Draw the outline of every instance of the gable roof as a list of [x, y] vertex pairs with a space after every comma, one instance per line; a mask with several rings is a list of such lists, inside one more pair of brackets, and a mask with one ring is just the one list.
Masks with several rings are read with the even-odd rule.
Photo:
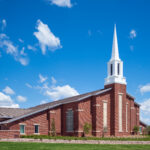
[[[89, 97], [97, 95], [102, 94], [111, 90], [113, 88], [107, 88], [109, 89], [104, 89], [91, 92], [80, 95], [75, 96], [71, 97], [56, 101], [47, 103], [46, 104], [38, 105], [34, 107], [32, 107], [28, 109], [12, 109], [6, 108], [2, 108], [6, 110], [3, 112], [7, 112], [7, 114], [8, 116], [12, 116], [12, 119], [11, 119], [4, 121], [0, 122], [0, 124], [5, 124], [13, 122], [26, 117], [33, 115], [46, 110], [57, 107], [58, 106], [69, 103], [76, 102], [84, 100]], [[10, 110], [8, 112], [7, 111], [7, 110]], [[20, 114], [19, 112], [20, 110]]]

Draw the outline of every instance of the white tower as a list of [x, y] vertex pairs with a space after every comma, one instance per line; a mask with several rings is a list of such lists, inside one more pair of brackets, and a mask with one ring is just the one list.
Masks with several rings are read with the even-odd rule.
[[116, 24], [114, 27], [114, 35], [113, 40], [112, 51], [112, 55], [110, 60], [107, 65], [108, 65], [108, 75], [106, 79], [105, 80], [105, 85], [116, 83], [123, 84], [125, 84], [126, 86], [127, 82], [126, 84], [126, 79], [127, 78], [123, 77], [123, 63], [120, 59], [119, 57], [118, 44], [117, 37], [116, 28]]

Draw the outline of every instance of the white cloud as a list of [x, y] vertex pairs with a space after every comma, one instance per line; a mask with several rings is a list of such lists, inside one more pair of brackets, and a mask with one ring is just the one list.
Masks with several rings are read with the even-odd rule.
[[51, 77], [52, 84], [56, 84], [57, 82], [57, 80], [53, 77]]
[[29, 88], [33, 88], [31, 87], [33, 86], [28, 83], [24, 84]]
[[43, 100], [39, 103], [42, 104], [48, 103], [47, 102], [47, 100]]
[[149, 119], [150, 113], [150, 97], [148, 100], [147, 98], [144, 102], [140, 103], [141, 105], [140, 109], [141, 111], [141, 120], [147, 123], [148, 124], [150, 124], [150, 117]]
[[79, 94], [76, 90], [69, 85], [66, 85], [62, 86], [58, 86], [50, 87], [50, 88], [46, 90], [44, 94], [48, 96], [50, 99], [55, 101], [56, 100], [57, 100], [68, 97], [74, 96]]
[[41, 83], [45, 82], [48, 78], [43, 76], [40, 74], [39, 75], [40, 83]]
[[134, 29], [130, 31], [130, 38], [133, 39], [137, 36], [137, 34], [135, 30]]
[[2, 21], [2, 30], [4, 30], [6, 28], [7, 24], [6, 20], [4, 18]]
[[150, 92], [150, 83], [148, 84], [143, 86], [139, 86], [141, 94], [143, 94], [149, 92]]
[[134, 46], [132, 45], [130, 45], [130, 50], [133, 51], [134, 50]]
[[24, 43], [24, 41], [20, 38], [17, 40], [21, 43]]
[[0, 107], [4, 107], [15, 108], [19, 108], [19, 105], [14, 103], [10, 96], [3, 94], [5, 93], [0, 92]]
[[17, 99], [19, 102], [26, 102], [27, 100], [27, 98], [23, 96], [19, 95], [18, 94]]
[[51, 4], [54, 4], [60, 7], [66, 7], [71, 8], [72, 7], [71, 0], [50, 0]]
[[25, 47], [23, 47], [20, 52], [20, 55], [24, 56], [28, 56], [27, 55], [25, 52]]
[[8, 36], [5, 34], [0, 34], [0, 48], [1, 48], [8, 54], [13, 56], [15, 60], [19, 62], [23, 65], [26, 66], [28, 63], [28, 59], [26, 57], [22, 57], [18, 49], [18, 46], [15, 46], [12, 41], [10, 41]]
[[145, 100], [144, 102], [140, 103], [141, 105], [140, 109], [145, 112], [150, 113], [150, 99]]
[[62, 47], [60, 43], [60, 39], [53, 34], [47, 24], [44, 24], [41, 20], [37, 20], [37, 22], [36, 29], [39, 31], [35, 32], [34, 33], [35, 36], [38, 40], [43, 54], [47, 53], [46, 52], [46, 48], [47, 48], [52, 51], [56, 51], [55, 50], [60, 48]]
[[12, 89], [8, 86], [6, 86], [4, 90], [3, 88], [3, 92], [7, 93], [5, 94], [9, 94], [12, 95], [16, 93], [12, 90], [14, 89]]
[[27, 47], [29, 50], [36, 51], [36, 48], [34, 46], [28, 45]]

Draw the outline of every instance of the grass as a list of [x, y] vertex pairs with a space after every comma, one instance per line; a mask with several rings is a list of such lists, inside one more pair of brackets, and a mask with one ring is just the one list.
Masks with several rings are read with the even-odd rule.
[[0, 142], [0, 150], [78, 150], [108, 150], [112, 149], [110, 150], [150, 150], [150, 145], [101, 145], [79, 144], [58, 144], [42, 143], [26, 143], [20, 142], [22, 143], [12, 142]]
[[25, 136], [21, 136], [21, 138], [26, 138], [41, 139], [53, 139], [58, 140], [56, 139], [69, 140], [110, 140], [125, 141], [150, 141], [150, 136], [140, 137], [141, 136], [137, 137], [103, 137], [105, 138], [99, 137], [77, 137], [69, 136], [71, 137], [67, 136], [56, 136], [54, 137], [46, 135], [27, 135], [29, 136], [23, 135]]

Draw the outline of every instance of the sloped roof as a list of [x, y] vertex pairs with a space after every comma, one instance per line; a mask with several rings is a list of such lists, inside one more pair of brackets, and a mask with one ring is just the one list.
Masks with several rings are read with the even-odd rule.
[[46, 104], [38, 105], [37, 106], [26, 109], [10, 108], [0, 108], [1, 110], [0, 109], [0, 114], [5, 114], [1, 116], [7, 115], [6, 116], [11, 118], [13, 118], [2, 122], [0, 122], [0, 124], [5, 124], [18, 120], [22, 118], [24, 118], [37, 113], [44, 111], [48, 109], [54, 108], [63, 104], [69, 103], [76, 102], [80, 101], [92, 96], [102, 94], [111, 90], [111, 88], [107, 88], [109, 89], [103, 89], [87, 93], [71, 97], [60, 100], [47, 103]]
[[24, 114], [32, 110], [29, 109], [25, 109], [13, 108], [0, 108], [0, 118], [11, 118], [19, 116]]

